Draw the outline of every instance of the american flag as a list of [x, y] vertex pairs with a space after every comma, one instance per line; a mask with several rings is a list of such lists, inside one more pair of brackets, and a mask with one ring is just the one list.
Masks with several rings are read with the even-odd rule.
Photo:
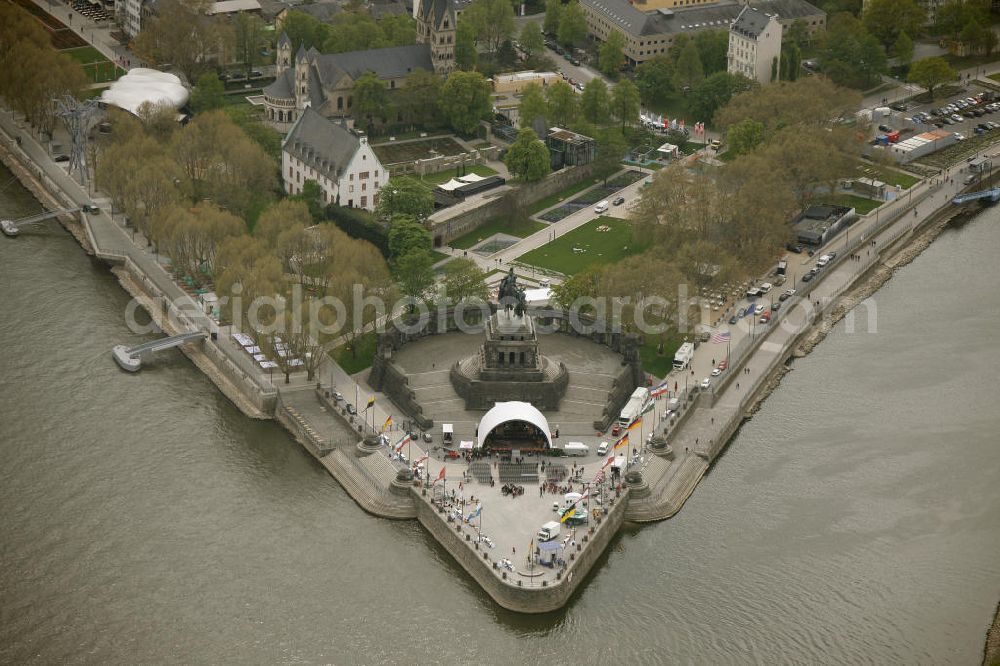
[[729, 342], [731, 339], [731, 333], [727, 330], [725, 331], [719, 331], [712, 335], [710, 340], [712, 344], [717, 344]]

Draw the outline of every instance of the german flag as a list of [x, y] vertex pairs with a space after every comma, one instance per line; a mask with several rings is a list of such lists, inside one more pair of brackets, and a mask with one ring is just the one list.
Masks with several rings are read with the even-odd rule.
[[385, 432], [392, 424], [392, 419], [391, 414], [386, 420], [383, 425], [381, 431], [381, 432]]
[[375, 398], [373, 395], [368, 398], [367, 404], [364, 410], [365, 411], [366, 411], [373, 406], [374, 406], [375, 402]]
[[627, 448], [629, 444], [629, 436], [627, 431], [614, 445], [613, 450], [617, 450], [623, 447]]
[[642, 418], [643, 417], [639, 416], [626, 429], [630, 431], [641, 427], [642, 423]]

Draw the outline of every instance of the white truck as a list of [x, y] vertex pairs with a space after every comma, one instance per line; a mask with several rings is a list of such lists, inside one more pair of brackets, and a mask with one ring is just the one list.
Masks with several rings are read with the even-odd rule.
[[586, 456], [589, 452], [589, 447], [585, 444], [581, 442], [567, 442], [563, 449], [564, 454], [567, 456]]
[[549, 521], [541, 527], [537, 535], [539, 542], [547, 542], [552, 540], [558, 538], [560, 534], [561, 524], [555, 521]]
[[644, 387], [640, 387], [635, 389], [625, 406], [621, 411], [618, 422], [624, 428], [630, 425], [641, 415], [652, 408], [653, 403], [648, 389]]
[[674, 369], [684, 369], [688, 367], [693, 359], [694, 353], [694, 344], [690, 342], [687, 342], [682, 344], [675, 354], [673, 365]]

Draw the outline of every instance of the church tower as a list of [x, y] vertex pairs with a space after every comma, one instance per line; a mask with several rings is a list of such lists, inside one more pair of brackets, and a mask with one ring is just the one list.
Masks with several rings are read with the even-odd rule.
[[431, 50], [431, 56], [435, 73], [443, 75], [447, 75], [455, 69], [455, 42], [457, 34], [457, 16], [453, 0], [417, 0], [415, 11], [417, 22], [417, 43], [428, 44]]
[[279, 76], [292, 65], [292, 44], [286, 33], [283, 32], [277, 43], [276, 70], [276, 75]]
[[309, 90], [309, 62], [305, 48], [301, 44], [299, 50], [295, 58], [295, 70], [294, 89], [296, 105], [296, 109], [300, 111], [305, 108], [310, 99]]

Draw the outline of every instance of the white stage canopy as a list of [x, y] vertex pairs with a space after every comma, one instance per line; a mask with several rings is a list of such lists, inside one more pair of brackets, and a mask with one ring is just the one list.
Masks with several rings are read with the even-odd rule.
[[545, 436], [548, 448], [556, 448], [552, 442], [550, 429], [546, 419], [541, 412], [529, 403], [517, 401], [497, 402], [494, 407], [484, 415], [479, 424], [477, 439], [477, 448], [482, 448], [485, 441], [492, 431], [502, 424], [511, 421], [520, 421], [529, 423], [537, 427]]
[[147, 68], [133, 68], [101, 94], [100, 101], [106, 104], [116, 106], [135, 114], [144, 101], [156, 105], [167, 105], [176, 110], [185, 105], [189, 98], [189, 93], [177, 76]]

